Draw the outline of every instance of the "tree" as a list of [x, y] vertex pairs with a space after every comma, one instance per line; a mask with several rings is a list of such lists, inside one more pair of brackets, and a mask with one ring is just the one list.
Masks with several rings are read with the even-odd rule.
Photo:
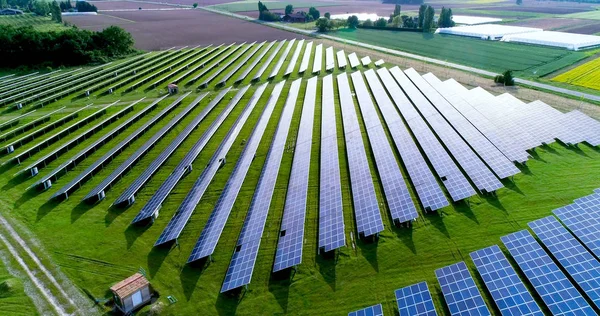
[[76, 8], [78, 12], [97, 12], [97, 8], [96, 6], [85, 1], [77, 1], [76, 4]]
[[260, 1], [258, 3], [258, 11], [261, 12], [268, 11], [267, 7]]
[[62, 23], [62, 15], [60, 6], [57, 1], [53, 1], [49, 6], [50, 10], [50, 12], [52, 15], [52, 20], [53, 20], [59, 23]]
[[7, 0], [0, 0], [0, 9], [3, 9], [8, 7], [8, 3]]
[[322, 18], [317, 19], [315, 23], [316, 26], [319, 32], [325, 32], [333, 28], [333, 25], [330, 20], [324, 17], [320, 17]]
[[419, 28], [423, 27], [423, 24], [425, 13], [427, 9], [428, 5], [422, 4], [419, 8], [418, 19], [417, 23]]
[[423, 25], [422, 30], [423, 28], [423, 32], [430, 32], [433, 27], [435, 11], [434, 11], [433, 7], [429, 6], [428, 5], [424, 15]]
[[401, 15], [401, 5], [397, 4], [396, 4], [394, 9], [393, 16], [395, 17]]
[[310, 7], [308, 13], [308, 15], [312, 16], [314, 20], [315, 20], [319, 19], [320, 15], [320, 11], [313, 7]]
[[355, 15], [351, 15], [353, 16], [348, 17], [347, 22], [347, 26], [353, 29], [354, 29], [358, 26], [359, 22], [358, 17]]
[[131, 53], [134, 41], [130, 33], [119, 27], [115, 26], [111, 26], [96, 34], [95, 42], [97, 42], [98, 48], [104, 50], [108, 56], [112, 57], [116, 57], [125, 53]]
[[47, 2], [43, 1], [34, 1], [32, 4], [32, 6], [31, 11], [36, 14], [42, 16], [47, 16], [50, 12], [50, 8]]
[[293, 10], [293, 6], [292, 4], [288, 4], [285, 8], [285, 14], [288, 15], [293, 13], [294, 9]]
[[392, 23], [393, 27], [398, 28], [402, 26], [402, 17], [399, 15], [398, 15], [394, 17]]
[[197, 8], [198, 7], [198, 3], [196, 2], [197, 3], [193, 3], [193, 8]]
[[521, 0], [516, 0], [516, 4], [518, 5], [522, 5], [523, 1]]
[[452, 11], [451, 9], [447, 9], [443, 6], [442, 9], [438, 19], [438, 27], [442, 28], [451, 27], [455, 25], [455, 22], [451, 19], [453, 19], [452, 15]]
[[374, 26], [376, 27], [380, 27], [383, 28], [387, 26], [387, 22], [384, 18], [380, 18], [378, 19], [374, 22]]
[[514, 84], [514, 78], [511, 70], [507, 70], [503, 73], [504, 81], [504, 85], [507, 86], [513, 86]]
[[366, 19], [368, 20], [364, 21], [362, 25], [368, 27], [372, 27], [373, 25], [373, 21], [370, 19]]
[[326, 12], [324, 15], [325, 18], [330, 19], [331, 19], [331, 16], [329, 12]]

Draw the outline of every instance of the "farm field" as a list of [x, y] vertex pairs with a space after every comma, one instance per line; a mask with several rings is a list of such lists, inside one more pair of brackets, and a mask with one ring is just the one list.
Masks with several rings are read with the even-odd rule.
[[[69, 111], [94, 103], [79, 116], [84, 117], [106, 105], [119, 100], [102, 118], [115, 114], [135, 100], [145, 97], [133, 110], [40, 169], [40, 175], [15, 177], [16, 173], [70, 139], [65, 138], [35, 154], [20, 165], [6, 164], [0, 168], [0, 178], [2, 214], [18, 221], [35, 234], [57, 265], [81, 288], [97, 298], [108, 298], [107, 288], [143, 268], [160, 297], [154, 307], [146, 307], [140, 313], [159, 311], [166, 315], [211, 314], [227, 315], [288, 314], [340, 314], [382, 302], [385, 314], [393, 315], [397, 309], [393, 290], [421, 281], [427, 281], [439, 314], [448, 313], [434, 273], [435, 269], [464, 260], [475, 275], [475, 269], [468, 253], [500, 242], [501, 236], [526, 228], [529, 221], [550, 215], [553, 209], [568, 204], [600, 187], [600, 150], [581, 144], [577, 149], [556, 143], [537, 148], [533, 156], [513, 179], [504, 181], [496, 197], [481, 195], [470, 198], [469, 203], [457, 203], [430, 214], [419, 211], [419, 217], [410, 228], [396, 228], [384, 202], [382, 184], [375, 171], [373, 155], [367, 155], [385, 229], [375, 244], [357, 239], [341, 115], [340, 96], [336, 88], [334, 94], [340, 163], [346, 246], [333, 258], [318, 255], [319, 170], [321, 99], [322, 80], [318, 80], [308, 192], [303, 261], [293, 275], [271, 274], [302, 111], [302, 97], [295, 104], [291, 125], [251, 284], [241, 297], [218, 294], [244, 221], [292, 81], [303, 78], [299, 94], [304, 97], [310, 73], [299, 75], [296, 70], [288, 78], [282, 75], [290, 62], [290, 56], [286, 58], [281, 71], [272, 79], [227, 155], [227, 161], [214, 178], [174, 247], [153, 247], [154, 243], [225, 136], [259, 85], [252, 85], [195, 161], [191, 170], [180, 182], [162, 205], [159, 216], [152, 226], [129, 226], [132, 219], [239, 90], [250, 83], [258, 69], [252, 70], [246, 78], [234, 86], [190, 135], [136, 196], [136, 202], [128, 209], [110, 205], [160, 152], [173, 142], [178, 133], [202, 111], [221, 89], [215, 85], [228, 71], [221, 72], [205, 89], [197, 89], [203, 79], [214, 75], [220, 68], [185, 68], [192, 72], [178, 83], [180, 92], [161, 101], [158, 106], [59, 177], [48, 192], [26, 189], [76, 153], [106, 135], [112, 129], [166, 93], [165, 87], [172, 77], [155, 87], [151, 83], [188, 62], [195, 49], [166, 55], [171, 69], [159, 73], [166, 65], [150, 72], [158, 75], [129, 92], [126, 84], [109, 94], [104, 93], [112, 83], [91, 92], [90, 97], [81, 97], [82, 91], [72, 93], [40, 109], [18, 123], [23, 125], [65, 105]], [[216, 203], [276, 84], [282, 80], [286, 82], [210, 263], [204, 268], [184, 264]], [[122, 178], [106, 192], [106, 199], [96, 204], [82, 203], [82, 198], [131, 155], [166, 122], [177, 115], [204, 91], [210, 93], [173, 130], [169, 132]], [[150, 118], [187, 92], [192, 92], [172, 111], [63, 201], [50, 200], [51, 196], [134, 130], [144, 125]], [[162, 58], [159, 51], [143, 57], [145, 70], [159, 64], [152, 58]], [[478, 277], [476, 281], [490, 309], [495, 306]], [[13, 118], [34, 106], [27, 103], [21, 111], [8, 112], [2, 119]], [[137, 56], [109, 66], [127, 67]], [[263, 83], [274, 66], [272, 61], [258, 83]], [[360, 129], [366, 139], [365, 123], [359, 118]], [[37, 140], [17, 150], [15, 154], [32, 147]], [[1, 154], [0, 164], [15, 156]], [[333, 75], [354, 72], [335, 68]], [[179, 302], [170, 305], [167, 296], [174, 296]], [[375, 67], [371, 65], [357, 67], [361, 72]], [[413, 200], [416, 190], [407, 181]], [[197, 82], [191, 78], [208, 70]], [[83, 128], [71, 134], [71, 138], [81, 135]], [[225, 65], [233, 59], [229, 55], [220, 64]], [[281, 49], [275, 57], [275, 61], [285, 54]], [[372, 152], [369, 143], [364, 142], [367, 152]], [[99, 83], [110, 82], [113, 78], [109, 77]], [[311, 55], [309, 61], [310, 66], [316, 57]], [[2, 148], [12, 140], [1, 142]], [[321, 70], [320, 78], [328, 74]]]
[[140, 7], [142, 10], [147, 9], [176, 9], [177, 7], [162, 4], [154, 3], [146, 3], [139, 1], [134, 2], [128, 1], [93, 1], [93, 4], [97, 7], [99, 12], [107, 10], [138, 10]]
[[566, 83], [584, 87], [593, 89], [600, 90], [600, 57], [589, 62], [583, 64], [575, 68], [565, 72], [551, 79], [554, 81]]
[[433, 34], [424, 34], [416, 32], [400, 32], [357, 29], [353, 30], [344, 29], [334, 33], [338, 37], [377, 45], [456, 63], [496, 72], [502, 72], [508, 69], [514, 70], [517, 75], [525, 77], [539, 77], [572, 64], [577, 61], [589, 56], [590, 52], [574, 52], [561, 49], [557, 49], [499, 42], [486, 41], [449, 35]]
[[[263, 3], [271, 10], [283, 10], [288, 4], [292, 4], [295, 8], [303, 8], [316, 7], [316, 8], [328, 6], [333, 6], [343, 5], [345, 4], [336, 2], [304, 1], [292, 1], [288, 2], [282, 1], [267, 1]], [[232, 2], [214, 5], [212, 6], [213, 8], [230, 12], [235, 12], [252, 11], [257, 10], [258, 6], [258, 1], [239, 1], [237, 2]]]
[[52, 21], [50, 17], [43, 17], [32, 14], [22, 14], [24, 15], [8, 16], [0, 16], [0, 25], [10, 25], [16, 27], [29, 26], [33, 26], [36, 30], [41, 31], [58, 31], [68, 29], [68, 27], [58, 23]]

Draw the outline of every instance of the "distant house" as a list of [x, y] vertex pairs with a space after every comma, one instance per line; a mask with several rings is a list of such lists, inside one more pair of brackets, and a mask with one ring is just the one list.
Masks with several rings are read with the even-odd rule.
[[110, 288], [113, 294], [115, 304], [122, 313], [127, 315], [132, 313], [132, 312], [151, 301], [151, 290], [149, 281], [140, 273], [137, 273], [120, 282]]
[[4, 9], [0, 10], [0, 15], [22, 15], [23, 13], [23, 11], [15, 9], [10, 9], [10, 8], [8, 9]]
[[290, 14], [287, 14], [281, 19], [285, 22], [298, 23], [302, 23], [306, 22], [306, 15], [305, 15], [301, 13], [294, 13]]

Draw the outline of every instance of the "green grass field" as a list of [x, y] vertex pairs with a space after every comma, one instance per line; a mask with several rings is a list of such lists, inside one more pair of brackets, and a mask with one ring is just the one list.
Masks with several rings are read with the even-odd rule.
[[600, 20], [600, 10], [594, 10], [596, 11], [591, 11], [576, 13], [571, 14], [563, 15], [560, 17], [569, 18], [587, 19], [596, 20]]
[[15, 27], [32, 26], [39, 31], [58, 31], [63, 30], [69, 28], [62, 24], [52, 21], [50, 17], [39, 16], [32, 14], [22, 14], [24, 15], [6, 16], [0, 16], [0, 25], [11, 25]]
[[[33, 315], [37, 313], [36, 309], [31, 298], [27, 296], [24, 284], [22, 280], [9, 272], [7, 268], [3, 263], [4, 260], [9, 260], [8, 253], [5, 253], [6, 250], [3, 244], [0, 244], [0, 253], [2, 257], [0, 261], [0, 314], [9, 315]], [[11, 262], [11, 266], [17, 266], [16, 262]]]
[[[537, 149], [535, 156], [512, 181], [506, 181], [497, 198], [480, 196], [444, 209], [437, 214], [422, 214], [410, 229], [400, 229], [393, 226], [384, 203], [381, 185], [372, 167], [372, 173], [385, 227], [377, 244], [357, 241], [337, 91], [336, 106], [347, 246], [341, 250], [337, 258], [325, 258], [317, 254], [320, 120], [321, 94], [317, 94], [303, 261], [292, 278], [271, 275], [293, 154], [292, 149], [285, 151], [251, 284], [241, 298], [218, 294], [238, 237], [291, 82], [299, 76], [294, 73], [288, 80], [213, 256], [213, 261], [204, 269], [185, 265], [189, 254], [208, 218], [274, 86], [269, 85], [228, 155], [226, 164], [217, 174], [180, 237], [178, 246], [168, 249], [151, 247], [253, 93], [256, 85], [249, 90], [195, 162], [192, 172], [183, 179], [164, 203], [155, 224], [147, 227], [129, 227], [129, 223], [227, 103], [220, 103], [139, 193], [133, 206], [127, 209], [112, 208], [110, 204], [209, 102], [207, 98], [173, 130], [166, 135], [138, 164], [109, 190], [105, 200], [94, 205], [83, 204], [80, 199], [139, 147], [148, 138], [196, 97], [195, 85], [179, 84], [183, 91], [195, 90], [180, 106], [130, 146], [65, 201], [47, 201], [53, 193], [138, 127], [176, 98], [171, 95], [150, 113], [56, 181], [53, 188], [45, 192], [24, 191], [39, 178], [11, 178], [14, 173], [69, 139], [64, 139], [30, 158], [21, 166], [3, 167], [0, 171], [2, 214], [18, 221], [34, 233], [58, 266], [78, 286], [98, 298], [109, 297], [108, 287], [142, 268], [147, 272], [153, 287], [159, 292], [162, 315], [215, 315], [251, 315], [310, 314], [337, 315], [378, 303], [383, 303], [385, 315], [393, 315], [395, 309], [394, 290], [424, 280], [428, 281], [438, 311], [447, 313], [434, 273], [435, 269], [464, 260], [476, 276], [469, 252], [499, 243], [501, 236], [526, 228], [528, 222], [551, 214], [551, 210], [570, 203], [573, 199], [589, 194], [600, 185], [600, 150], [581, 145], [577, 150], [557, 144]], [[125, 95], [120, 89], [113, 95], [72, 100], [70, 96], [37, 111], [29, 120], [65, 105], [72, 109], [94, 102], [94, 108], [121, 99], [121, 103], [106, 115], [116, 112], [130, 101], [146, 95], [147, 99], [134, 108], [137, 112], [165, 91], [163, 87], [145, 91], [146, 86]], [[61, 156], [39, 172], [44, 175], [118, 125], [122, 118]], [[306, 82], [303, 82], [287, 142], [293, 148], [297, 134]], [[480, 279], [476, 279], [489, 307], [494, 306]], [[179, 300], [170, 306], [166, 298], [169, 294]], [[214, 85], [227, 71], [215, 79], [209, 90], [214, 95]], [[230, 91], [224, 99], [229, 100], [237, 91]], [[256, 69], [241, 84], [248, 84]], [[283, 81], [282, 72], [272, 82]], [[373, 168], [372, 155], [367, 156]]]
[[[287, 2], [271, 1], [263, 1], [269, 10], [283, 10], [288, 4], [292, 4], [296, 8], [301, 8], [330, 6], [334, 6], [343, 5], [342, 3], [336, 2], [322, 2], [300, 1]], [[212, 5], [213, 8], [230, 12], [257, 11], [258, 9], [258, 1], [249, 0], [251, 1], [241, 1]]]
[[570, 65], [588, 56], [594, 52], [576, 52], [560, 49], [492, 41], [488, 41], [458, 36], [438, 34], [426, 34], [415, 32], [401, 32], [358, 29], [354, 30], [342, 29], [331, 34], [343, 38], [400, 50], [411, 53], [496, 72], [502, 72], [509, 69], [514, 71], [518, 75], [522, 77], [541, 77], [549, 73]]

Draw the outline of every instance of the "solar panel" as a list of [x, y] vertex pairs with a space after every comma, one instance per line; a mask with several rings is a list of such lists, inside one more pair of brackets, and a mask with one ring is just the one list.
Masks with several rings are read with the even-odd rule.
[[582, 211], [579, 205], [573, 204], [565, 206], [552, 211], [574, 235], [589, 249], [598, 257], [600, 257], [600, 220], [597, 214], [598, 213]]
[[362, 65], [366, 67], [367, 66], [371, 64], [372, 62], [369, 56], [366, 56], [361, 59], [361, 61]]
[[470, 256], [474, 263], [486, 286], [502, 315], [544, 315], [542, 311], [531, 294], [528, 290], [498, 246], [495, 245], [490, 247], [471, 252]]
[[[186, 84], [189, 85], [195, 82], [205, 75], [210, 72], [217, 67], [219, 67], [223, 61], [224, 61], [241, 48], [247, 43], [243, 41], [243, 43], [234, 47], [235, 43], [229, 45], [202, 63], [202, 71], [190, 79]], [[212, 62], [215, 58], [220, 57], [217, 61]], [[205, 65], [210, 62], [212, 63], [209, 65]], [[233, 49], [229, 48], [233, 47]]]
[[[226, 115], [218, 117], [198, 140], [163, 183], [155, 193], [139, 212], [132, 222], [132, 224], [138, 223], [157, 216], [162, 203], [177, 184], [182, 177], [191, 170], [192, 164], [222, 123]], [[224, 159], [227, 152], [232, 146], [234, 141], [265, 89], [267, 85], [261, 85], [257, 89], [245, 108], [219, 146], [217, 150], [213, 155], [213, 159]], [[221, 164], [212, 163], [207, 170], [203, 171], [203, 179], [209, 183]], [[239, 102], [239, 92], [228, 106]], [[123, 201], [125, 197], [128, 201], [130, 198], [123, 195], [116, 202]], [[166, 160], [162, 153], [159, 158]], [[212, 100], [211, 102], [218, 102], [221, 100]], [[199, 187], [196, 189], [203, 189]]]
[[258, 56], [244, 71], [236, 80], [235, 83], [241, 82], [242, 81], [248, 76], [251, 71], [253, 71], [256, 66], [264, 57], [276, 42], [277, 41], [271, 41], [273, 42], [269, 43], [265, 49], [261, 51], [261, 52]]
[[575, 129], [571, 129], [563, 123], [565, 116], [566, 115], [551, 106], [539, 100], [530, 103], [528, 106], [537, 108], [537, 114], [545, 119], [540, 121], [546, 122], [546, 127], [552, 132], [555, 138], [560, 140], [566, 144], [574, 145], [584, 141], [586, 138]]
[[[282, 81], [276, 84], [262, 113], [236, 164], [233, 171], [228, 180], [203, 230], [188, 259], [188, 263], [210, 256], [214, 251], [226, 222], [254, 157], [272, 113], [286, 81]], [[217, 151], [209, 163], [209, 168], [217, 167], [215, 171], [222, 165], [224, 158], [234, 139], [234, 137], [226, 139], [228, 143]], [[182, 207], [186, 207], [187, 199], [182, 203]]]
[[351, 68], [355, 68], [359, 66], [360, 64], [360, 62], [356, 54], [357, 53], [352, 53], [348, 55], [348, 59], [350, 63]]
[[303, 73], [307, 70], [309, 63], [309, 62], [311, 55], [312, 50], [313, 42], [309, 42], [308, 44], [307, 42], [306, 48], [304, 52], [300, 67], [299, 69], [299, 73]]
[[589, 144], [593, 146], [600, 146], [600, 122], [577, 110], [572, 111], [565, 114], [564, 115], [562, 123], [569, 129], [573, 129], [578, 133], [583, 136], [584, 140]]
[[[247, 45], [236, 55], [232, 57], [227, 62], [222, 65], [219, 63], [219, 68], [202, 81], [198, 88], [206, 87], [218, 76], [231, 65], [235, 62], [251, 48], [256, 42], [252, 43]], [[224, 84], [228, 78], [229, 74], [224, 77], [223, 81], [217, 83], [217, 85]], [[222, 62], [232, 54], [223, 57], [219, 62]], [[236, 71], [238, 69], [233, 69]]]
[[385, 61], [381, 59], [378, 60], [374, 62], [374, 63], [376, 67], [382, 67], [385, 63]]
[[341, 69], [345, 68], [347, 66], [347, 62], [345, 52], [342, 50], [341, 50], [336, 53], [336, 54], [338, 66]]
[[333, 48], [331, 46], [326, 49], [326, 71], [332, 71], [335, 67], [335, 60]]
[[348, 316], [383, 316], [382, 304], [378, 304], [363, 309], [352, 312], [349, 313]]
[[326, 252], [345, 246], [345, 240], [343, 210], [341, 187], [339, 159], [337, 137], [335, 105], [334, 100], [333, 75], [323, 76], [322, 85], [321, 126], [320, 177], [319, 184], [319, 230], [318, 243], [319, 249]]
[[438, 176], [448, 191], [453, 201], [459, 201], [477, 194], [471, 186], [469, 182], [459, 169], [454, 162], [407, 97], [407, 95], [419, 102], [425, 102], [424, 98], [412, 83], [403, 75], [397, 67], [391, 69], [391, 72], [397, 72], [397, 78], [401, 84], [406, 94], [402, 91], [390, 73], [386, 68], [379, 69], [378, 72], [386, 88], [390, 93], [396, 105], [423, 151], [433, 166]]
[[558, 222], [555, 217], [550, 216], [528, 223], [528, 225], [534, 232], [546, 247], [564, 268], [571, 277], [588, 296], [592, 300], [596, 307], [600, 307], [600, 264], [589, 251]]
[[[407, 69], [405, 74], [424, 95], [430, 98], [431, 102], [423, 98], [418, 101], [414, 99], [412, 101], [446, 147], [481, 192], [493, 192], [503, 187], [502, 183], [496, 177], [451, 126], [434, 107], [432, 103], [436, 103], [437, 98], [433, 99], [434, 97], [438, 97], [431, 88], [414, 69]], [[396, 79], [402, 75], [400, 71], [396, 72], [392, 72]]]
[[322, 68], [322, 63], [323, 55], [322, 57], [323, 51], [323, 45], [319, 43], [316, 47], [315, 52], [315, 57], [314, 57], [312, 73], [314, 74], [316, 73], [320, 73], [320, 72]]
[[436, 269], [435, 273], [451, 315], [491, 315], [473, 279], [464, 262], [460, 262], [437, 270]]
[[32, 111], [18, 116], [14, 118], [7, 120], [7, 121], [0, 124], [0, 130], [3, 130], [7, 128], [7, 126], [12, 126], [12, 124], [19, 121], [20, 119], [25, 117], [31, 114], [36, 111]]
[[[34, 120], [20, 126], [19, 127], [1, 135], [0, 136], [0, 141], [4, 141], [15, 136], [15, 135], [22, 134], [50, 120], [52, 115], [65, 109], [65, 107], [60, 107], [62, 108], [57, 109], [42, 116]], [[67, 117], [72, 117], [73, 113], [78, 113], [81, 109], [80, 109], [66, 116]], [[31, 135], [36, 134], [37, 130], [29, 134]], [[87, 106], [83, 108], [87, 108]]]
[[348, 167], [350, 172], [351, 186], [357, 229], [359, 236], [366, 237], [377, 234], [384, 229], [375, 192], [371, 173], [364, 146], [360, 127], [347, 76], [344, 72], [337, 76], [339, 94], [341, 106], [348, 163]]
[[273, 68], [268, 78], [269, 79], [274, 77], [278, 74], [291, 50], [296, 40], [297, 39], [292, 39], [292, 40], [288, 42], [288, 44], [279, 59], [275, 66]]
[[509, 93], [505, 93], [496, 97], [501, 101], [501, 105], [507, 103], [512, 104], [515, 110], [515, 114], [516, 121], [520, 124], [526, 124], [527, 131], [536, 138], [537, 142], [543, 144], [550, 144], [555, 142], [556, 135], [551, 129], [549, 122], [546, 116], [543, 112], [545, 109], [527, 104], [526, 104]]
[[[373, 70], [369, 70], [364, 73], [373, 95], [385, 121], [387, 123], [388, 129], [407, 170], [413, 185], [424, 209], [429, 211], [439, 209], [449, 205], [449, 203], [446, 198], [436, 179], [419, 150], [401, 118]], [[386, 72], [384, 76], [393, 82], [393, 78]], [[396, 85], [396, 90], [390, 90], [396, 93], [402, 93]]]
[[574, 201], [575, 204], [580, 207], [581, 210], [585, 212], [599, 212], [600, 210], [600, 194], [595, 193], [590, 195], [579, 198], [575, 200]]
[[384, 193], [392, 219], [398, 224], [412, 221], [418, 218], [418, 214], [407, 187], [393, 151], [388, 141], [386, 133], [378, 116], [377, 111], [373, 103], [369, 92], [362, 77], [362, 73], [358, 71], [351, 74], [352, 80], [365, 126], [378, 173], [382, 184]]
[[[51, 198], [59, 198], [63, 197], [67, 198], [70, 193], [80, 187], [83, 182], [95, 172], [99, 169], [103, 167], [106, 162], [111, 160], [139, 136], [145, 133], [148, 129], [166, 116], [175, 106], [179, 105], [184, 98], [192, 92], [188, 92], [166, 107], [145, 123], [134, 131], [128, 134], [126, 138], [110, 149], [100, 158], [93, 163], [55, 193]], [[162, 101], [164, 97], [155, 101], [113, 129], [57, 168], [50, 174], [55, 178], [61, 170], [65, 170], [70, 166], [76, 166], [90, 154], [94, 152], [137, 121], [154, 109], [158, 102]], [[185, 110], [188, 112], [193, 108], [189, 108]], [[192, 104], [196, 105], [199, 101]]]
[[407, 71], [408, 75], [430, 101], [431, 103], [454, 128], [471, 147], [482, 159], [498, 177], [502, 179], [510, 177], [521, 172], [518, 168], [468, 120], [454, 107], [461, 107], [468, 106], [464, 100], [458, 96], [452, 93], [447, 93], [443, 87], [441, 92], [436, 91], [434, 87], [428, 83], [413, 69]]
[[[0, 105], [3, 105], [9, 102], [14, 100], [32, 95], [44, 90], [55, 86], [60, 83], [66, 82], [66, 81], [74, 79], [73, 74], [80, 75], [80, 73], [75, 73], [82, 68], [78, 68], [52, 77], [47, 78], [44, 80], [37, 81], [28, 85], [26, 84], [24, 85], [22, 84], [15, 88], [0, 94], [0, 96], [4, 99], [0, 99]], [[88, 73], [87, 71], [84, 73]]]
[[395, 295], [400, 316], [437, 316], [437, 314], [428, 286], [426, 282], [421, 282], [396, 290]]
[[256, 73], [252, 80], [255, 81], [255, 80], [259, 80], [262, 75], [266, 70], [269, 66], [280, 50], [286, 42], [286, 40], [282, 40], [279, 44], [275, 49], [269, 56], [262, 65], [262, 66]]
[[[198, 64], [193, 67], [189, 68], [188, 70], [171, 81], [171, 83], [174, 83], [179, 84], [186, 78], [190, 75], [194, 73], [198, 70], [205, 67], [207, 63], [208, 63], [217, 58], [228, 51], [234, 44], [233, 43], [217, 51], [217, 49], [222, 48], [223, 44], [217, 47], [212, 51], [216, 51], [217, 52], [205, 60]], [[200, 57], [204, 57], [207, 56], [211, 53], [207, 53]]]
[[317, 77], [312, 77], [307, 82], [300, 123], [288, 186], [275, 259], [273, 272], [275, 272], [301, 264], [302, 256], [302, 247], [304, 236], [304, 229], [306, 208], [308, 191], [308, 184], [311, 158], [312, 138], [317, 81]]
[[[161, 84], [165, 82], [175, 75], [184, 70], [188, 70], [193, 65], [215, 52], [224, 45], [222, 44], [216, 47], [211, 48], [212, 44], [205, 47], [203, 51], [208, 50], [206, 49], [212, 48], [207, 52], [200, 56], [195, 58], [173, 71], [161, 78], [152, 83], [150, 86], [154, 88]], [[168, 82], [176, 84], [181, 80], [182, 76]], [[177, 62], [180, 63], [182, 62]]]
[[584, 315], [597, 315], [591, 307], [560, 269], [536, 241], [527, 230], [523, 230], [500, 238], [509, 251], [514, 259], [547, 306], [552, 314], [557, 315], [561, 314]]
[[289, 131], [301, 82], [300, 78], [292, 83], [273, 139], [247, 214], [233, 255], [221, 289], [221, 293], [246, 285], [250, 283], [267, 217], [276, 183], [282, 157], [284, 152]]
[[[191, 103], [184, 110], [180, 112], [168, 122], [158, 131], [143, 144], [120, 165], [107, 177], [84, 197], [84, 200], [92, 200], [90, 199], [102, 200], [105, 195], [105, 191], [123, 174], [128, 170], [166, 134], [174, 128], [178, 124], [198, 105], [201, 100], [205, 98], [208, 93], [201, 94]], [[201, 121], [215, 106], [210, 107], [206, 106], [202, 111], [193, 121]], [[220, 93], [224, 94], [230, 89], [227, 89]], [[114, 147], [118, 148], [120, 144], [124, 143], [124, 141]]]
[[[223, 99], [219, 93], [216, 98], [211, 101], [177, 136], [147, 167], [114, 202], [115, 205], [132, 204], [135, 200], [134, 196], [141, 188], [158, 170], [165, 162], [184, 141], [217, 105]], [[245, 86], [239, 90], [235, 96], [212, 123], [204, 132], [195, 144], [181, 161], [175, 170], [182, 170], [181, 173], [174, 172], [164, 181], [170, 183], [169, 179], [176, 179], [171, 183], [176, 183], [183, 174], [189, 163], [193, 162], [208, 141], [214, 134], [238, 103], [250, 86]], [[171, 190], [166, 190], [163, 183], [157, 193], [151, 199], [163, 201]], [[159, 199], [158, 192], [163, 193]], [[133, 155], [129, 159], [135, 159]], [[130, 161], [131, 160], [127, 160], [124, 165]]]
[[291, 59], [288, 65], [284, 74], [284, 76], [290, 75], [293, 71], [297, 63], [300, 54], [302, 50], [303, 46], [305, 40], [303, 39], [299, 41], [297, 46], [296, 47]]
[[[247, 65], [248, 60], [249, 60], [263, 47], [266, 42], [262, 42], [257, 46], [249, 53], [240, 60], [234, 68], [223, 77], [221, 79], [216, 85], [223, 85], [241, 68]], [[235, 61], [245, 53], [250, 47], [248, 47], [243, 51], [236, 56], [232, 58], [231, 63]], [[227, 68], [227, 65], [222, 67], [223, 69]]]
[[422, 77], [427, 80], [433, 88], [435, 88], [454, 108], [457, 111], [493, 145], [498, 150], [511, 162], [524, 163], [529, 159], [529, 154], [518, 144], [514, 142], [501, 131], [495, 127], [493, 123], [480, 113], [472, 106], [471, 102], [464, 97], [468, 93], [459, 89], [455, 89], [449, 85], [444, 84], [430, 72]]

